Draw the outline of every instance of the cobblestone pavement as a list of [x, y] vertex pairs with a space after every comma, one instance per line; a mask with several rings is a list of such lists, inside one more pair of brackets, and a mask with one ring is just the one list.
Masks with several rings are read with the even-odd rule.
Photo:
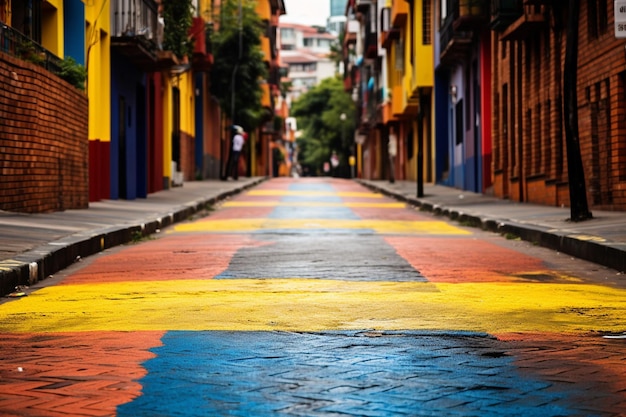
[[326, 179], [273, 179], [227, 201], [207, 217], [175, 225], [152, 239], [108, 251], [83, 261], [45, 283], [27, 290], [28, 296], [0, 303], [0, 415], [13, 416], [208, 416], [232, 415], [355, 416], [449, 415], [470, 416], [626, 416], [626, 290], [614, 271], [522, 242], [454, 224], [420, 212], [349, 181]]

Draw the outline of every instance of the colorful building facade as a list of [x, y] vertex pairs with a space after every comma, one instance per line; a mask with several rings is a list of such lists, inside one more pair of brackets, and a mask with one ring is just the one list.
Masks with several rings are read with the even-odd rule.
[[[54, 90], [60, 97], [79, 95], [71, 102], [86, 109], [57, 117], [58, 123], [68, 126], [76, 125], [75, 115], [84, 130], [84, 136], [73, 138], [77, 151], [65, 149], [64, 153], [80, 160], [64, 164], [60, 157], [57, 166], [81, 167], [72, 171], [71, 180], [83, 183], [61, 193], [68, 201], [57, 201], [21, 208], [19, 187], [6, 195], [15, 194], [5, 208], [37, 212], [57, 209], [86, 207], [88, 200], [145, 198], [151, 193], [181, 185], [187, 180], [218, 179], [226, 156], [223, 131], [227, 123], [216, 100], [211, 94], [210, 75], [213, 58], [211, 51], [211, 34], [222, 2], [218, 0], [189, 0], [193, 16], [187, 36], [193, 43], [193, 52], [183, 57], [164, 49], [165, 18], [163, 0], [95, 0], [87, 2], [80, 0], [0, 0], [0, 53], [10, 54], [7, 73], [17, 86], [23, 74], [32, 72], [30, 62], [41, 68], [34, 71], [41, 77], [63, 72], [63, 66], [71, 58], [77, 68], [84, 68], [86, 78], [63, 94]], [[275, 132], [271, 127], [275, 109], [274, 99], [279, 83], [276, 31], [279, 16], [286, 12], [281, 0], [255, 1], [256, 8], [266, 27], [261, 43], [270, 76], [267, 80], [259, 80], [263, 89], [263, 105], [266, 109], [267, 123], [252, 135], [252, 151], [248, 158], [250, 175], [262, 175], [268, 172], [269, 143]], [[31, 128], [19, 133], [29, 139], [40, 122], [34, 121]], [[39, 172], [39, 166], [28, 167], [24, 170], [15, 170], [26, 178], [30, 171]], [[57, 171], [46, 168], [50, 184], [62, 183], [52, 179]], [[11, 131], [12, 122], [2, 126], [2, 133]], [[66, 105], [57, 109], [61, 113], [74, 107]], [[27, 63], [25, 71], [14, 62]], [[73, 195], [81, 190], [86, 193], [83, 197]], [[46, 190], [39, 189], [40, 195], [47, 195]], [[15, 115], [25, 110], [17, 107]], [[56, 192], [50, 188], [51, 200]], [[44, 84], [53, 85], [47, 80], [40, 80]], [[71, 132], [80, 135], [81, 128]]]
[[[360, 145], [361, 177], [376, 179], [405, 179], [438, 183], [469, 191], [491, 194], [511, 200], [568, 207], [572, 200], [572, 183], [583, 177], [585, 197], [593, 209], [626, 210], [624, 163], [626, 155], [624, 76], [626, 66], [625, 43], [615, 24], [614, 2], [601, 0], [577, 3], [579, 18], [567, 32], [566, 23], [571, 11], [568, 3], [536, 0], [384, 0], [372, 1], [350, 0], [348, 4], [344, 49], [347, 65], [345, 90], [354, 95], [361, 113], [355, 142]], [[578, 135], [572, 142], [566, 139], [565, 77], [577, 73], [574, 110]], [[577, 41], [578, 60], [565, 66], [565, 53], [568, 42]], [[379, 22], [378, 49], [371, 45], [373, 21]], [[581, 168], [570, 163], [581, 159]], [[371, 99], [375, 90], [379, 99]]]
[[84, 39], [84, 4], [80, 1], [31, 1], [1, 0], [0, 5], [0, 104], [2, 115], [0, 119], [0, 168], [0, 210], [34, 213], [87, 207], [89, 198], [88, 177], [88, 102], [80, 69], [85, 58], [84, 49], [76, 46]]
[[458, 188], [481, 193], [489, 189], [491, 185], [491, 112], [490, 108], [491, 98], [489, 93], [491, 84], [491, 32], [489, 28], [489, 2], [469, 0], [441, 1], [434, 11], [435, 45], [435, 60], [437, 79], [435, 87], [438, 110], [435, 114], [437, 142], [437, 159], [440, 167], [436, 179], [442, 183]]

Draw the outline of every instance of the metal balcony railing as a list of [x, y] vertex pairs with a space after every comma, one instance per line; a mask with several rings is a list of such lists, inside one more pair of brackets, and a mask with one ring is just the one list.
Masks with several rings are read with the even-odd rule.
[[453, 14], [449, 14], [445, 19], [440, 30], [440, 42], [441, 46], [440, 63], [445, 66], [459, 62], [463, 62], [466, 58], [471, 46], [472, 35], [472, 31], [463, 31], [455, 29], [454, 26], [455, 19]]
[[444, 19], [440, 31], [440, 39], [441, 49], [444, 50], [452, 41], [454, 34], [453, 23], [454, 19], [454, 15], [450, 14]]
[[39, 44], [30, 38], [24, 35], [11, 27], [0, 22], [0, 51], [4, 52], [17, 58], [37, 64], [51, 72], [58, 74], [61, 72], [61, 64], [62, 60]]
[[451, 5], [454, 17], [454, 28], [457, 30], [481, 30], [489, 20], [489, 2], [486, 0], [451, 0]]
[[162, 42], [162, 32], [159, 28], [157, 3], [153, 0], [112, 0], [111, 6], [112, 30], [112, 38], [131, 38], [136, 37], [151, 41], [160, 49]]
[[522, 0], [492, 0], [491, 5], [491, 21], [490, 25], [493, 30], [501, 30], [507, 27], [523, 14], [523, 4]]

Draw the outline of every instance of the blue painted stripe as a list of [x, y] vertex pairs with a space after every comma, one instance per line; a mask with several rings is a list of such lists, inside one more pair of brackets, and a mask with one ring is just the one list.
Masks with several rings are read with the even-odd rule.
[[480, 334], [397, 332], [377, 337], [367, 337], [367, 333], [348, 332], [308, 333], [256, 332], [169, 332], [162, 338], [163, 345], [153, 350], [156, 357], [146, 362], [147, 375], [141, 380], [144, 394], [131, 402], [118, 407], [118, 416], [201, 416], [344, 415], [383, 416], [408, 415], [473, 415], [488, 416], [521, 415], [533, 417], [576, 415], [575, 402], [568, 402], [568, 398], [575, 399], [574, 387], [555, 385], [532, 378], [519, 372], [510, 356], [485, 354], [498, 348], [505, 349], [503, 343]]
[[336, 191], [333, 186], [327, 183], [291, 183], [288, 188], [289, 191], [295, 191], [302, 192], [300, 191], [311, 192], [334, 192]]
[[321, 207], [317, 206], [313, 207], [291, 207], [279, 206], [274, 208], [268, 218], [279, 219], [316, 219], [359, 220], [359, 216], [358, 218], [351, 209], [344, 207]]
[[[323, 207], [317, 206], [308, 208], [304, 207], [288, 207], [278, 206], [269, 214], [269, 218], [280, 219], [349, 219], [356, 220], [360, 218], [348, 207]], [[322, 203], [341, 203], [343, 200], [340, 196], [301, 195], [297, 196], [283, 196], [279, 201], [287, 203], [305, 203], [309, 202]], [[335, 192], [334, 188], [328, 184], [306, 184], [296, 183], [289, 186], [289, 191], [306, 192]]]

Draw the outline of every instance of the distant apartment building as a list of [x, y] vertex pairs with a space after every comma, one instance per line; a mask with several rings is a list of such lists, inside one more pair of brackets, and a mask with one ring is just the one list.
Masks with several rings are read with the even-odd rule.
[[330, 0], [330, 10], [331, 16], [345, 16], [345, 15], [347, 0]]
[[281, 63], [284, 67], [288, 67], [288, 78], [283, 81], [291, 81], [292, 87], [288, 99], [289, 101], [294, 100], [324, 79], [335, 75], [336, 71], [335, 63], [330, 58], [331, 47], [338, 37], [330, 33], [321, 31], [313, 27], [297, 24], [280, 22], [279, 26], [280, 34]]
[[346, 20], [346, 10], [347, 0], [330, 0], [330, 15], [327, 20], [327, 24], [326, 27], [327, 31], [333, 34], [338, 35], [342, 33], [344, 29]]

